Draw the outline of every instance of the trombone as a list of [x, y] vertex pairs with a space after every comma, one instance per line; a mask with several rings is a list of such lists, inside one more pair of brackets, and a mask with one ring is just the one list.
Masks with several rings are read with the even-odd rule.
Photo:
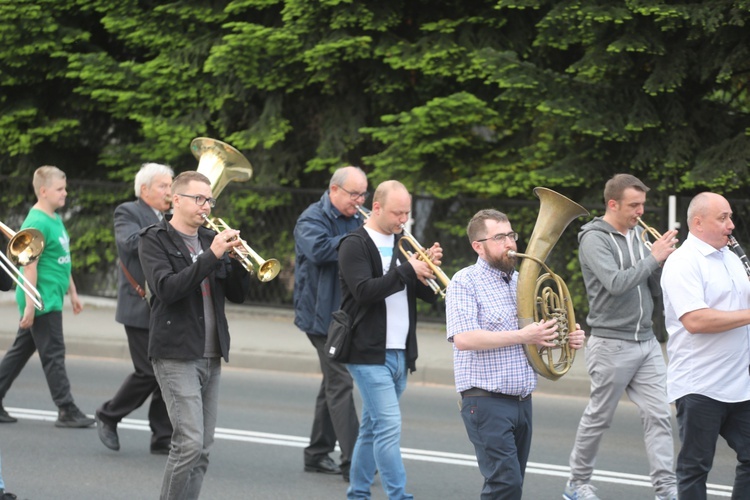
[[[238, 259], [245, 270], [251, 274], [256, 274], [258, 278], [261, 282], [267, 282], [273, 280], [278, 274], [280, 270], [280, 262], [276, 259], [265, 260], [250, 247], [245, 241], [240, 239], [241, 245], [237, 247], [233, 247], [231, 251]], [[227, 229], [232, 229], [222, 219], [218, 218], [210, 219], [206, 214], [202, 214], [205, 224], [218, 233]]]
[[641, 239], [644, 245], [647, 249], [651, 250], [652, 246], [652, 242], [649, 240], [649, 236], [655, 240], [657, 240], [662, 237], [661, 233], [652, 227], [648, 226], [639, 216], [636, 221], [645, 229], [641, 234]]
[[7, 249], [7, 255], [0, 252], [0, 270], [5, 271], [32, 302], [38, 311], [44, 310], [43, 300], [38, 290], [24, 278], [17, 266], [25, 266], [36, 261], [43, 252], [45, 243], [42, 233], [38, 229], [29, 228], [16, 232], [0, 221], [0, 231], [10, 240]]

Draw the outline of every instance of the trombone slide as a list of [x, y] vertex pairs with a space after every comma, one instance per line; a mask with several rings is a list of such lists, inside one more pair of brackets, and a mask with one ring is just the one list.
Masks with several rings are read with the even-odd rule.
[[16, 232], [0, 221], [0, 232], [10, 239], [7, 249], [7, 255], [0, 252], [0, 269], [8, 275], [33, 303], [35, 308], [40, 311], [44, 311], [44, 304], [40, 293], [35, 286], [28, 282], [20, 271], [17, 266], [24, 266], [35, 262], [44, 251], [44, 237], [39, 230], [29, 228]]

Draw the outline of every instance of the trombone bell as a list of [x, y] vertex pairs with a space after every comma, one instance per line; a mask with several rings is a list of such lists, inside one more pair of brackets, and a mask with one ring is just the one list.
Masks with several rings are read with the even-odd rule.
[[44, 304], [40, 293], [32, 284], [26, 281], [17, 266], [26, 266], [38, 260], [44, 249], [45, 244], [43, 235], [38, 229], [28, 228], [16, 232], [0, 221], [0, 232], [10, 239], [7, 249], [7, 255], [0, 253], [0, 270], [5, 271], [32, 302], [37, 310], [44, 311]]

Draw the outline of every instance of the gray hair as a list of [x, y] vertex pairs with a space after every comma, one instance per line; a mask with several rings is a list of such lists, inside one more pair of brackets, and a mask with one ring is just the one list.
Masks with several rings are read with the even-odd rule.
[[134, 188], [136, 198], [139, 198], [142, 186], [150, 186], [155, 177], [161, 175], [169, 175], [170, 177], [174, 177], [174, 172], [172, 168], [166, 165], [155, 163], [144, 163], [135, 177]]
[[360, 172], [366, 179], [366, 174], [360, 167], [354, 166], [346, 166], [340, 168], [335, 171], [331, 178], [329, 182], [329, 189], [333, 186], [343, 186], [347, 179], [349, 175], [355, 171]]

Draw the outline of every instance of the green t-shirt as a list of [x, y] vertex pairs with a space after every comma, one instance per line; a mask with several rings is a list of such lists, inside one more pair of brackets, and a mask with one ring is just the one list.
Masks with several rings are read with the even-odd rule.
[[[69, 245], [70, 239], [60, 216], [56, 212], [53, 217], [38, 209], [32, 208], [23, 223], [20, 229], [33, 228], [38, 230], [44, 235], [45, 245], [44, 250], [37, 263], [37, 280], [36, 287], [42, 298], [45, 307], [44, 311], [35, 311], [36, 316], [54, 311], [62, 311], [64, 298], [70, 284], [71, 268], [71, 259]], [[20, 312], [22, 317], [26, 304], [26, 295], [18, 286], [15, 293]]]

